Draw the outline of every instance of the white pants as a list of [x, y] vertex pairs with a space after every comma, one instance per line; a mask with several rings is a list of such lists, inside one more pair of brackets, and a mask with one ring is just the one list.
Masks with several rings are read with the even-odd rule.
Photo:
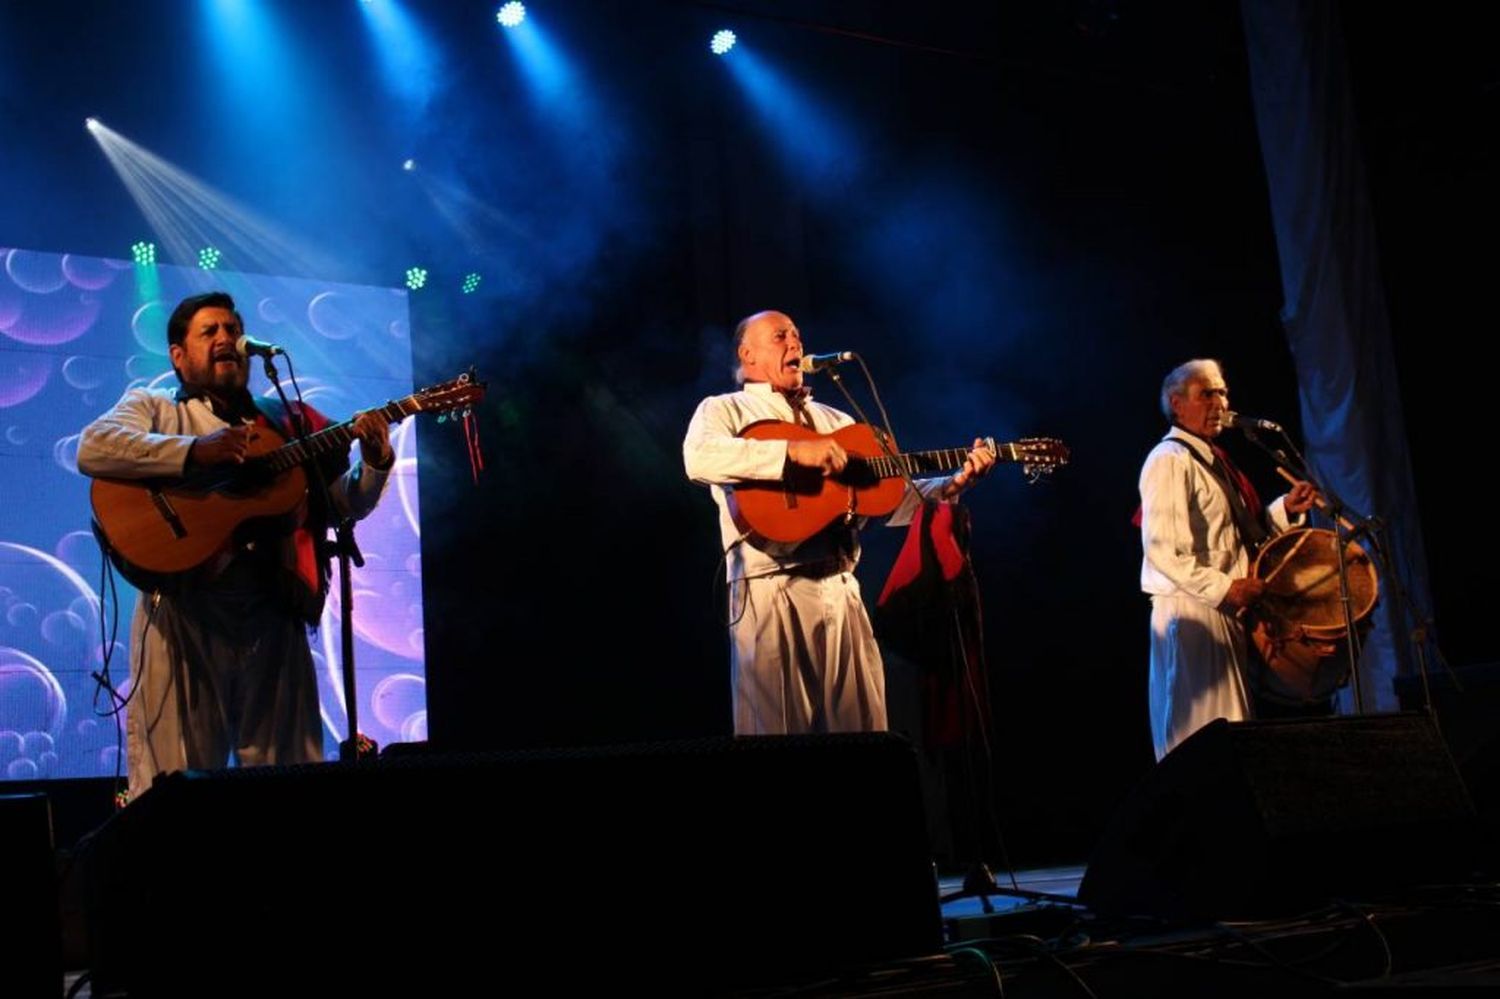
[[1156, 595], [1152, 600], [1149, 692], [1151, 729], [1157, 760], [1198, 729], [1218, 718], [1241, 722], [1251, 716], [1245, 681], [1247, 653], [1245, 630], [1238, 620], [1188, 596]]
[[305, 626], [262, 591], [222, 584], [213, 588], [192, 589], [176, 597], [164, 597], [154, 613], [150, 609], [150, 594], [141, 594], [132, 623], [132, 693], [127, 713], [126, 740], [131, 800], [146, 792], [156, 775], [177, 770], [223, 768], [232, 758], [241, 766], [310, 762], [322, 759], [322, 727], [314, 668]]
[[887, 722], [883, 665], [856, 578], [847, 571], [820, 578], [781, 573], [738, 582], [730, 588], [731, 612], [742, 612], [730, 632], [734, 728], [737, 735], [790, 734], [810, 732], [885, 731]]

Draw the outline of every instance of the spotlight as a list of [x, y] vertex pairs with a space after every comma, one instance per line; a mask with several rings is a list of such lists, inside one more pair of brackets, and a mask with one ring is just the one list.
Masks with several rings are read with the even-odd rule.
[[506, 28], [514, 28], [521, 24], [526, 16], [526, 7], [518, 0], [511, 0], [499, 8], [496, 16], [499, 24]]
[[206, 270], [211, 270], [216, 269], [221, 260], [222, 256], [220, 251], [213, 247], [205, 247], [199, 251], [198, 260], [200, 268]]
[[481, 275], [477, 273], [470, 273], [464, 277], [462, 285], [462, 293], [466, 294], [470, 294], [476, 291], [481, 281]]
[[100, 125], [99, 121], [91, 116], [85, 119], [85, 125], [86, 129], [92, 132]]
[[402, 162], [402, 169], [405, 171], [410, 172], [414, 170], [416, 165], [415, 160], [409, 158]]
[[156, 262], [156, 247], [154, 243], [143, 241], [138, 241], [131, 246], [131, 252], [134, 263], [141, 266], [153, 266]]
[[710, 48], [713, 54], [722, 56], [731, 50], [737, 42], [737, 37], [732, 30], [724, 29], [716, 32], [712, 37], [710, 44]]
[[406, 286], [411, 290], [417, 290], [422, 288], [425, 284], [427, 279], [428, 273], [426, 269], [419, 267], [411, 267], [406, 272]]

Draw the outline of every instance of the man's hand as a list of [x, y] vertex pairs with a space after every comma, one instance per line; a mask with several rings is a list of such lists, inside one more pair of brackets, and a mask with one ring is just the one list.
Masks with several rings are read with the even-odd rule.
[[191, 446], [189, 457], [191, 463], [201, 466], [210, 466], [224, 464], [241, 464], [245, 461], [250, 435], [250, 428], [244, 424], [224, 428], [197, 438]]
[[1233, 579], [1221, 605], [1221, 609], [1235, 611], [1244, 610], [1261, 598], [1265, 589], [1265, 583], [1261, 580], [1251, 577]]
[[988, 474], [995, 465], [997, 456], [993, 450], [988, 447], [983, 439], [976, 438], [966, 458], [963, 466], [952, 478], [942, 491], [941, 496], [942, 500], [952, 500], [973, 484], [974, 481]]
[[831, 475], [843, 470], [848, 462], [847, 452], [835, 441], [827, 438], [789, 441], [787, 448], [787, 458], [794, 464], [819, 470], [825, 475]]
[[394, 454], [389, 439], [388, 419], [380, 410], [372, 410], [357, 414], [352, 428], [361, 445], [361, 455], [364, 462], [382, 470], [390, 467], [394, 459]]
[[1287, 494], [1284, 503], [1284, 508], [1289, 515], [1297, 516], [1306, 512], [1323, 499], [1311, 482], [1298, 480]]

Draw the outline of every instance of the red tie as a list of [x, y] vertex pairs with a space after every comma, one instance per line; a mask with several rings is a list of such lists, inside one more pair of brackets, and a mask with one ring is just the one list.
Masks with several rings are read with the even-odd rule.
[[1213, 452], [1239, 493], [1249, 514], [1257, 521], [1261, 518], [1264, 507], [1253, 485], [1246, 475], [1236, 467], [1222, 447], [1211, 442]]

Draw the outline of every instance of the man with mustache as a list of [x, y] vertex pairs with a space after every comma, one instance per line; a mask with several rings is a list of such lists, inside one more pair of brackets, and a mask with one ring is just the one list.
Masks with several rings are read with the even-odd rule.
[[1139, 479], [1143, 557], [1140, 586], [1152, 599], [1149, 693], [1152, 736], [1157, 760], [1194, 732], [1219, 717], [1238, 722], [1252, 716], [1244, 677], [1249, 649], [1239, 614], [1261, 597], [1265, 583], [1249, 575], [1252, 555], [1262, 539], [1291, 527], [1316, 501], [1316, 489], [1303, 481], [1263, 509], [1252, 486], [1214, 441], [1224, 429], [1229, 393], [1218, 361], [1200, 358], [1182, 364], [1165, 377], [1160, 396], [1161, 411], [1173, 426], [1147, 457]]
[[[322, 723], [307, 628], [319, 619], [328, 581], [327, 561], [319, 551], [330, 517], [317, 484], [310, 479], [307, 515], [299, 529], [238, 538], [207, 563], [139, 596], [131, 631], [132, 688], [127, 715], [127, 756], [131, 797], [146, 790], [156, 775], [182, 769], [223, 767], [232, 759], [240, 766], [316, 761], [322, 758]], [[248, 389], [248, 359], [235, 346], [244, 326], [229, 294], [211, 292], [186, 298], [172, 312], [167, 329], [169, 355], [181, 385], [175, 389], [133, 388], [81, 433], [77, 467], [86, 475], [113, 478], [174, 478], [208, 468], [243, 464], [254, 428], [267, 426], [292, 437], [292, 419], [277, 402], [254, 399]], [[373, 510], [382, 493], [394, 459], [385, 416], [376, 410], [362, 414], [354, 425], [363, 460], [349, 468], [348, 458], [322, 462], [308, 473], [322, 475], [337, 515], [361, 518]], [[310, 433], [329, 422], [312, 407], [301, 407]]]

